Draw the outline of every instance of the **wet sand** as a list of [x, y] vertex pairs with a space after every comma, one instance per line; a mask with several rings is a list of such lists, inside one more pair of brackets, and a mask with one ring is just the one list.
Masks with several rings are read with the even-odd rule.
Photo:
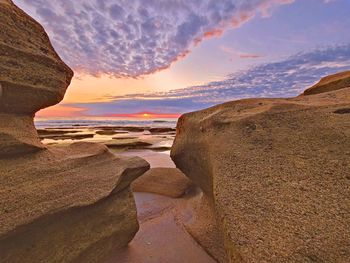
[[212, 263], [216, 262], [206, 252], [187, 232], [178, 218], [176, 207], [181, 206], [184, 200], [180, 199], [174, 199], [167, 197], [145, 193], [134, 193], [140, 222], [140, 229], [133, 240], [128, 247], [122, 250], [118, 251], [107, 260], [106, 263], [183, 263], [187, 262], [196, 263]]
[[[191, 210], [185, 208], [188, 201], [189, 196], [183, 198], [177, 199], [159, 195], [147, 193], [134, 193], [140, 225], [140, 230], [127, 248], [115, 252], [105, 263], [203, 263], [212, 263], [216, 262], [193, 238], [185, 229], [182, 222], [186, 217], [186, 221], [192, 218]], [[139, 151], [128, 151], [121, 154], [124, 155], [136, 155], [142, 157], [150, 163], [152, 168], [161, 167], [176, 167], [170, 157], [168, 152], [159, 153], [148, 150], [143, 150]]]

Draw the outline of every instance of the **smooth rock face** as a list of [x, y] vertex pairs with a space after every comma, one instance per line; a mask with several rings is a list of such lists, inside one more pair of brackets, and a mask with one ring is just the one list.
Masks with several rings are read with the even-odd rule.
[[231, 102], [200, 111], [183, 115], [178, 122], [177, 133], [171, 156], [177, 166], [196, 184], [201, 188], [214, 205], [216, 219], [220, 228], [229, 262], [350, 262], [350, 256], [350, 113], [350, 87], [310, 96], [301, 96], [291, 99], [250, 99]]
[[97, 262], [111, 251], [124, 246], [129, 243], [138, 230], [138, 225], [135, 204], [129, 187], [130, 183], [149, 169], [149, 164], [141, 158], [133, 157], [118, 157], [108, 151], [106, 147], [102, 145], [81, 142], [73, 144], [67, 147], [49, 147], [48, 150], [16, 158], [6, 159], [0, 159], [0, 184], [2, 188], [0, 195], [0, 213], [5, 216], [0, 217], [0, 258], [6, 262]]
[[137, 192], [145, 192], [163, 195], [171, 197], [176, 198], [180, 197], [185, 194], [188, 189], [192, 186], [192, 182], [179, 170], [175, 168], [152, 168], [147, 172], [132, 183], [132, 191]]

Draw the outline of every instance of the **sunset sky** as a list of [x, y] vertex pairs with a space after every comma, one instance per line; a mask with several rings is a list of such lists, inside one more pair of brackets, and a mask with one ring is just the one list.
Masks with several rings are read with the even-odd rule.
[[59, 105], [40, 112], [37, 116], [44, 117], [114, 116], [128, 117], [156, 115], [174, 117], [181, 113], [200, 109], [230, 100], [249, 97], [293, 97], [325, 75], [350, 68], [350, 0], [160, 0], [83, 0], [77, 1], [55, 0], [13, 0], [16, 4], [36, 19], [45, 27], [56, 50], [61, 57], [75, 72], [75, 76], [63, 102]]

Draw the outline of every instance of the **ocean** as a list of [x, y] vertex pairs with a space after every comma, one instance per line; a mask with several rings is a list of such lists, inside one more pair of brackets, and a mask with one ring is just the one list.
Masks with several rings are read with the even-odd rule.
[[53, 128], [69, 128], [86, 127], [90, 128], [104, 126], [119, 126], [126, 127], [130, 126], [141, 127], [165, 127], [174, 128], [176, 127], [177, 119], [158, 119], [141, 119], [131, 118], [127, 119], [119, 118], [108, 118], [96, 117], [90, 118], [73, 118], [67, 119], [59, 118], [51, 119], [35, 118], [35, 125], [38, 129]]

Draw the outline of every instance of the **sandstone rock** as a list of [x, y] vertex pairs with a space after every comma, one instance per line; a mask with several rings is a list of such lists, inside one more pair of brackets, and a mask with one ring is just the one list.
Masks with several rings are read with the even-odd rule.
[[330, 91], [334, 91], [340, 89], [350, 87], [350, 71], [345, 71], [347, 72], [342, 72], [322, 78], [319, 82], [310, 88], [304, 91], [303, 95], [310, 95], [317, 94]]
[[176, 198], [180, 197], [185, 194], [186, 190], [187, 190], [192, 186], [192, 182], [180, 171], [174, 168], [152, 168], [147, 172], [132, 183], [132, 192], [145, 192], [158, 194]]
[[0, 66], [0, 118], [1, 122], [0, 131], [0, 157], [25, 153], [43, 149], [44, 147], [40, 142], [35, 130], [33, 122], [33, 115], [38, 110], [55, 104], [62, 100], [73, 74], [72, 70], [66, 65], [62, 61], [53, 49], [48, 37], [41, 25], [34, 20], [13, 4], [12, 1], [0, 1]]
[[171, 156], [177, 166], [196, 184], [201, 188], [214, 205], [215, 214], [229, 262], [349, 262], [350, 258], [350, 179], [350, 117], [348, 109], [350, 108], [350, 87], [310, 96], [302, 96], [290, 99], [249, 99], [231, 102], [200, 111], [183, 115], [178, 122], [177, 135], [172, 149]]
[[215, 215], [215, 206], [212, 199], [205, 195], [198, 194], [191, 199], [186, 202], [192, 214], [191, 220], [187, 221], [183, 220], [185, 228], [187, 231], [207, 252], [209, 254], [219, 262], [228, 262], [226, 255], [225, 249], [223, 245], [224, 241], [219, 228], [220, 222], [217, 222]]
[[122, 157], [117, 157], [108, 151], [106, 147], [101, 145], [81, 142], [65, 147], [48, 147], [48, 150], [16, 158], [6, 159], [0, 159], [0, 182], [2, 190], [0, 194], [0, 210], [2, 215], [0, 219], [0, 259], [4, 262], [97, 262], [111, 251], [126, 245], [133, 237], [138, 229], [135, 204], [129, 187], [130, 183], [149, 169], [149, 164], [140, 158]]
[[15, 155], [19, 155], [34, 152], [40, 150], [45, 149], [45, 147], [40, 141], [33, 123], [33, 117], [25, 115], [16, 115], [0, 113], [0, 158], [9, 157]]
[[0, 262], [99, 262], [113, 250], [127, 245], [138, 230], [138, 225], [134, 200], [130, 190], [130, 183], [149, 169], [149, 163], [139, 158], [123, 158], [113, 155], [105, 146], [91, 143], [78, 143], [68, 146], [46, 147], [41, 143], [33, 122], [33, 118], [36, 111], [61, 101], [73, 75], [72, 71], [62, 62], [52, 47], [44, 29], [9, 0], [0, 0], [0, 186]]
[[1, 61], [0, 68], [0, 82], [2, 89], [0, 100], [0, 112], [6, 113], [25, 114], [31, 115], [43, 108], [56, 104], [62, 100], [73, 75], [72, 70], [62, 61], [54, 50], [42, 26], [9, 1], [0, 2], [0, 57]]

